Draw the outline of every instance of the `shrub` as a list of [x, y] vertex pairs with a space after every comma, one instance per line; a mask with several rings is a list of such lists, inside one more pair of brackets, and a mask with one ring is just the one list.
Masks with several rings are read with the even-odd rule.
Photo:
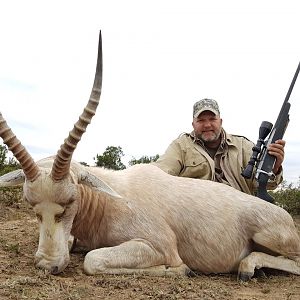
[[283, 208], [293, 215], [300, 215], [300, 177], [297, 185], [292, 184], [288, 184], [288, 183], [284, 181], [279, 187], [276, 191], [272, 192], [271, 193], [275, 200], [275, 203]]
[[0, 201], [5, 204], [4, 205], [8, 206], [12, 206], [16, 203], [19, 202], [22, 197], [22, 193], [23, 191], [22, 187], [18, 186], [20, 187], [13, 187], [15, 188], [9, 187], [4, 187], [0, 188]]

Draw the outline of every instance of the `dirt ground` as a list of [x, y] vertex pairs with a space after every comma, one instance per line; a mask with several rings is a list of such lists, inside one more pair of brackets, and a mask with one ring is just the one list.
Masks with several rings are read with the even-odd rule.
[[[22, 200], [11, 203], [4, 202], [0, 194], [0, 299], [53, 299], [58, 300], [95, 299], [201, 299], [240, 300], [244, 299], [253, 300], [275, 299], [296, 300], [300, 299], [300, 276], [293, 275], [282, 272], [267, 270], [267, 277], [255, 278], [246, 283], [237, 282], [235, 274], [215, 275], [206, 276], [201, 275], [191, 278], [168, 278], [126, 275], [106, 275], [88, 276], [83, 273], [83, 264], [84, 254], [79, 253], [71, 254], [71, 262], [63, 273], [55, 276], [41, 270], [35, 269], [33, 262], [38, 243], [38, 233], [37, 222], [32, 210]], [[294, 218], [300, 233], [300, 216]]]

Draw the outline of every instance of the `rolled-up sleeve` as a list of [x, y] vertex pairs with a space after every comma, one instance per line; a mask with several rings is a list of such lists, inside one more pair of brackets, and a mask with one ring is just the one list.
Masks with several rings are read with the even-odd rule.
[[151, 164], [155, 165], [167, 173], [174, 176], [179, 176], [180, 173], [183, 167], [183, 163], [182, 152], [181, 148], [177, 140], [174, 140], [168, 147], [163, 155], [159, 157], [159, 159]]

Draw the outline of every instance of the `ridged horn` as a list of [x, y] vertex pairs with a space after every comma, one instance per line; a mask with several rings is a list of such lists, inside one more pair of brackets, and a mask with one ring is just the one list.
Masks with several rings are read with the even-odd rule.
[[92, 118], [95, 114], [100, 99], [102, 84], [102, 45], [101, 30], [99, 34], [98, 54], [96, 70], [94, 82], [90, 98], [83, 112], [80, 116], [78, 121], [74, 125], [73, 129], [69, 133], [68, 137], [61, 146], [57, 154], [52, 167], [51, 176], [53, 180], [58, 181], [62, 179], [69, 173], [70, 165], [73, 153], [76, 147]]
[[39, 168], [31, 156], [12, 131], [0, 112], [0, 135], [4, 143], [13, 154], [19, 162], [23, 170], [27, 180], [34, 181], [38, 177], [40, 173]]

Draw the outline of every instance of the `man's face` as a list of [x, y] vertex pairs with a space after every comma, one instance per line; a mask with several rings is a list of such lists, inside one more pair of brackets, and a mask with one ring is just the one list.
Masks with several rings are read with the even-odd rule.
[[194, 118], [192, 123], [196, 137], [200, 139], [204, 142], [214, 142], [218, 140], [220, 136], [222, 123], [222, 119], [218, 116], [216, 116], [213, 112], [209, 111], [204, 111], [196, 118]]

